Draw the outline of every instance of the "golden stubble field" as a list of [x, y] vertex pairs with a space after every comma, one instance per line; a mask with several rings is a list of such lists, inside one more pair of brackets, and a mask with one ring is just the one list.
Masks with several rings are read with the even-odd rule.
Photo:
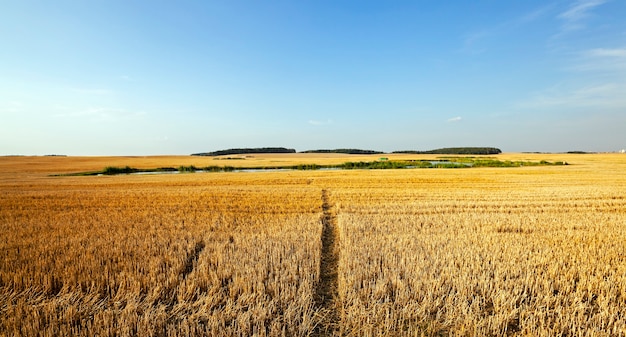
[[[204, 157], [0, 157], [0, 336], [320, 336], [324, 335], [363, 336], [393, 335], [402, 336], [501, 336], [626, 336], [626, 154], [500, 154], [496, 159], [566, 161], [568, 166], [500, 168], [258, 172], [72, 177], [53, 177], [49, 174], [98, 170], [106, 166], [154, 167], [188, 165], [268, 166], [307, 163], [332, 164], [347, 161], [373, 161], [379, 156], [299, 155], [258, 155], [241, 160], [216, 160]], [[433, 159], [437, 156], [385, 155], [391, 159]]]

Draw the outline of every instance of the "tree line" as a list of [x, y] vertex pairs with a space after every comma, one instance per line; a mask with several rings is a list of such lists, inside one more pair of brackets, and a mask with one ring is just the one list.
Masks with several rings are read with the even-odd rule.
[[[470, 155], [490, 155], [499, 154], [502, 152], [500, 149], [492, 147], [452, 147], [450, 148], [442, 148], [433, 150], [421, 151], [414, 150], [396, 151], [390, 152], [397, 154], [447, 154]], [[210, 152], [196, 153], [191, 155], [198, 156], [215, 156], [230, 155], [253, 154], [282, 153], [296, 153], [295, 149], [280, 147], [264, 147], [262, 148], [237, 148]], [[379, 151], [347, 148], [349, 149], [322, 149], [301, 151], [300, 153], [329, 153], [352, 154], [366, 155], [371, 154], [385, 154], [385, 152]]]

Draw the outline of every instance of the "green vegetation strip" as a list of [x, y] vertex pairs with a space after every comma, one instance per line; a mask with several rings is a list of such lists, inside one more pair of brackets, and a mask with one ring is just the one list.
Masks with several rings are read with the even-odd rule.
[[435, 160], [415, 160], [393, 161], [386, 160], [366, 162], [346, 162], [342, 164], [334, 165], [303, 164], [288, 166], [241, 167], [225, 166], [217, 166], [197, 167], [193, 165], [188, 166], [170, 167], [164, 167], [152, 169], [138, 169], [127, 166], [123, 167], [106, 167], [101, 171], [92, 171], [62, 174], [55, 174], [51, 176], [85, 176], [112, 175], [140, 173], [181, 173], [214, 172], [251, 171], [276, 170], [318, 170], [322, 169], [337, 170], [366, 169], [405, 169], [428, 168], [461, 168], [484, 167], [511, 167], [534, 166], [551, 166], [568, 165], [568, 163], [560, 161], [555, 162], [551, 162], [543, 160], [539, 162], [523, 161], [502, 161], [490, 158], [460, 157], [442, 157]]

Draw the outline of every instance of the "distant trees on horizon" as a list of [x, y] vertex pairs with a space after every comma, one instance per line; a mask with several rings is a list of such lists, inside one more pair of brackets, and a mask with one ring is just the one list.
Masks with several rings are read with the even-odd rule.
[[371, 150], [353, 149], [332, 149], [334, 150], [326, 149], [319, 149], [317, 150], [309, 150], [299, 152], [301, 153], [331, 153], [352, 154], [384, 154], [385, 152]]
[[255, 154], [278, 153], [296, 153], [296, 149], [290, 149], [282, 147], [265, 147], [261, 148], [238, 148], [201, 153], [192, 154], [192, 156], [219, 156], [223, 155], [246, 154]]
[[[433, 150], [421, 151], [412, 150], [400, 151], [396, 151], [390, 152], [396, 154], [447, 154], [470, 155], [493, 155], [503, 153], [500, 149], [492, 147], [452, 147], [450, 148], [442, 148]], [[216, 156], [229, 155], [252, 154], [283, 153], [296, 153], [295, 149], [280, 147], [264, 147], [262, 148], [239, 148], [192, 154], [194, 156]], [[367, 155], [368, 154], [385, 154], [385, 152], [372, 150], [354, 149], [319, 149], [315, 150], [309, 150], [299, 152], [301, 153], [330, 153], [353, 154]]]
[[476, 155], [490, 155], [503, 153], [500, 149], [491, 147], [453, 147], [451, 148], [442, 148], [433, 150], [423, 151], [415, 151], [411, 150], [405, 151], [395, 151], [391, 153], [406, 154], [453, 154]]

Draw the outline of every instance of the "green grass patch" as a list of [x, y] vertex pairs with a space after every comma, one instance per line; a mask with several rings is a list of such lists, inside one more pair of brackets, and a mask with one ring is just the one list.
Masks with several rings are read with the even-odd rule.
[[107, 166], [101, 171], [93, 171], [63, 174], [56, 174], [51, 176], [80, 176], [111, 175], [141, 173], [174, 173], [219, 172], [277, 170], [309, 170], [332, 169], [350, 170], [359, 169], [408, 169], [431, 168], [448, 168], [452, 169], [478, 167], [511, 167], [534, 166], [549, 166], [570, 165], [566, 162], [559, 161], [553, 162], [543, 160], [539, 162], [523, 161], [513, 161], [507, 160], [503, 161], [487, 157], [439, 157], [435, 160], [414, 160], [392, 161], [388, 160], [364, 162], [346, 162], [342, 164], [334, 165], [302, 164], [290, 166], [241, 167], [225, 166], [218, 166], [216, 165], [199, 168], [193, 165], [186, 166], [182, 165], [177, 168], [171, 167], [163, 167], [152, 169], [138, 169], [127, 166], [121, 167]]
[[101, 174], [106, 175], [108, 175], [127, 174], [139, 172], [139, 170], [135, 168], [132, 168], [128, 166], [123, 167], [119, 167], [107, 166], [101, 173]]
[[198, 168], [193, 165], [188, 165], [190, 166], [179, 166], [178, 171], [178, 172], [183, 173], [194, 173], [199, 170]]

